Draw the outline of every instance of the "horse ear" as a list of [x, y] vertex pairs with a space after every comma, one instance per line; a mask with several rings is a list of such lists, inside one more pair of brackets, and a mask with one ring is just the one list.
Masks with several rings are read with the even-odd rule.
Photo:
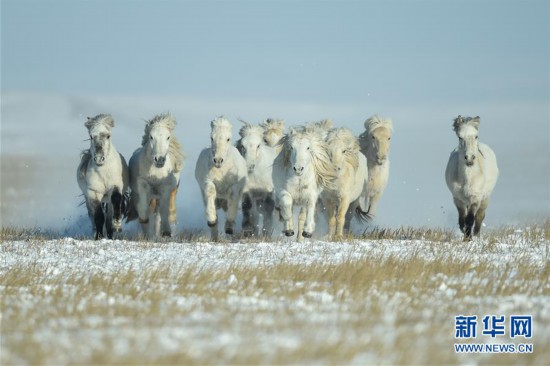
[[112, 116], [108, 115], [106, 118], [106, 123], [112, 128], [114, 128], [115, 124], [114, 120]]
[[296, 133], [296, 129], [294, 127], [290, 127], [289, 129], [289, 133], [287, 133], [291, 136], [294, 136]]
[[454, 119], [453, 128], [454, 131], [457, 132], [459, 128], [464, 122], [464, 121], [461, 115], [458, 115], [458, 117]]
[[477, 117], [472, 118], [470, 122], [471, 125], [477, 129], [479, 128], [480, 122], [480, 118], [479, 116], [475, 116]]

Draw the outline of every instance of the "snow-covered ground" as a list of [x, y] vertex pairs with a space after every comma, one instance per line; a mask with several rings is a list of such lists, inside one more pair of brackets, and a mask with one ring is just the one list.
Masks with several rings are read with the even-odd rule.
[[[477, 363], [482, 362], [543, 363], [549, 359], [550, 325], [550, 284], [548, 278], [550, 263], [550, 239], [528, 228], [463, 244], [458, 237], [450, 241], [414, 240], [352, 240], [348, 242], [309, 241], [302, 243], [283, 240], [272, 242], [193, 242], [93, 241], [72, 239], [4, 241], [0, 247], [0, 289], [2, 309], [2, 363], [39, 363], [54, 364], [83, 363], [350, 363]], [[522, 342], [534, 344], [534, 354], [458, 355], [454, 354], [454, 317], [461, 314], [484, 315], [532, 314], [535, 330], [532, 339]], [[478, 342], [517, 343], [519, 339], [478, 337]]]

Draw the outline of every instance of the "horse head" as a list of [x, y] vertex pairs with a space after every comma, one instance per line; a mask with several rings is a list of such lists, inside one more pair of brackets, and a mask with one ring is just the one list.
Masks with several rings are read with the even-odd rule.
[[311, 163], [312, 155], [312, 142], [308, 135], [305, 131], [301, 131], [291, 128], [289, 132], [286, 144], [287, 144], [286, 148], [288, 156], [288, 162], [297, 176], [302, 176]]
[[327, 140], [328, 148], [332, 163], [337, 171], [341, 171], [341, 169], [344, 165], [346, 163], [350, 164], [356, 170], [359, 164], [358, 159], [359, 145], [357, 140], [351, 131], [345, 128], [339, 128], [337, 129], [331, 130], [327, 136]]
[[249, 174], [255, 170], [256, 163], [260, 157], [261, 150], [265, 145], [263, 138], [264, 134], [264, 130], [261, 126], [254, 125], [241, 121], [245, 124], [239, 132], [241, 138], [238, 144], [239, 151], [244, 158], [246, 162]]
[[88, 130], [90, 138], [90, 150], [94, 163], [99, 166], [103, 165], [107, 156], [109, 155], [111, 146], [110, 138], [111, 136], [111, 130], [114, 126], [114, 120], [111, 115], [101, 114], [92, 118], [88, 117], [87, 121], [85, 122], [85, 126]]
[[365, 127], [367, 130], [366, 141], [362, 142], [367, 145], [367, 149], [370, 151], [370, 155], [378, 165], [383, 165], [388, 159], [392, 130], [393, 128], [391, 119], [379, 117], [378, 115], [374, 115], [365, 121]]
[[453, 128], [459, 139], [459, 154], [463, 156], [467, 166], [473, 166], [479, 149], [478, 140], [478, 132], [480, 121], [480, 116], [472, 117], [463, 117], [459, 115], [454, 121]]
[[260, 125], [264, 130], [263, 139], [264, 137], [264, 143], [268, 146], [273, 147], [277, 146], [280, 142], [284, 135], [284, 131], [285, 127], [284, 124], [284, 120], [274, 119], [267, 119]]
[[230, 122], [223, 117], [219, 117], [211, 122], [211, 156], [213, 164], [217, 168], [221, 168], [228, 154], [229, 150], [231, 146], [232, 132], [232, 126]]
[[167, 159], [173, 131], [176, 125], [175, 119], [170, 114], [159, 114], [149, 121], [147, 122], [144, 135], [143, 144], [148, 144], [154, 164], [157, 168], [163, 168]]

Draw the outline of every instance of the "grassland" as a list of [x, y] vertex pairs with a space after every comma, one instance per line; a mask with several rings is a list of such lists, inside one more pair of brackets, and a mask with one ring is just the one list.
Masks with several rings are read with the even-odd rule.
[[[465, 244], [454, 231], [405, 228], [397, 230], [373, 230], [341, 242], [312, 241], [301, 243], [279, 240], [273, 242], [247, 241], [211, 243], [189, 232], [171, 241], [149, 242], [138, 239], [94, 242], [72, 238], [56, 238], [55, 234], [33, 230], [2, 229], [0, 251], [1, 364], [309, 364], [407, 364], [478, 363], [545, 364], [550, 357], [550, 222], [525, 228], [503, 228], [486, 233], [482, 239]], [[534, 333], [532, 340], [478, 337], [476, 343], [533, 343], [535, 352], [528, 354], [455, 354], [454, 315], [497, 315], [528, 314], [533, 315]]]

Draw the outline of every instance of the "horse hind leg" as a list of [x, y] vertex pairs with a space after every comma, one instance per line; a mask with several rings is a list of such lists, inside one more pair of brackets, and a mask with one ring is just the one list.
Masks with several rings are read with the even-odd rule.
[[486, 209], [488, 205], [488, 201], [487, 199], [483, 201], [482, 202], [475, 216], [474, 236], [479, 236], [482, 224], [485, 217], [485, 215]]
[[177, 186], [171, 191], [170, 196], [170, 203], [169, 216], [169, 220], [170, 224], [175, 224], [177, 215], [176, 210], [176, 195], [178, 190], [178, 186]]
[[265, 237], [271, 236], [273, 229], [273, 216], [275, 207], [275, 203], [271, 195], [267, 195], [263, 202], [262, 209], [263, 207], [263, 224], [262, 235]]
[[464, 223], [464, 241], [471, 241], [472, 237], [472, 232], [474, 225], [477, 210], [477, 206], [475, 205], [471, 205], [468, 210], [468, 212], [465, 218]]

